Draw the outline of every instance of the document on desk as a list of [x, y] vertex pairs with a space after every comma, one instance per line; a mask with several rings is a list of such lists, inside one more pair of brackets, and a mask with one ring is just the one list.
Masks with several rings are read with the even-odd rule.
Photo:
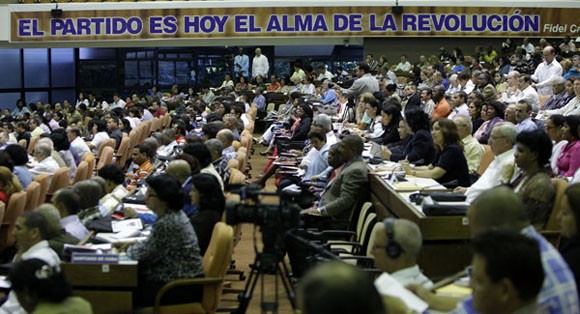
[[387, 184], [391, 186], [396, 191], [400, 192], [423, 191], [443, 191], [447, 189], [445, 187], [434, 180], [429, 178], [421, 178], [408, 176], [404, 178], [408, 181], [402, 182], [394, 182], [394, 183], [387, 181]]
[[413, 293], [400, 284], [397, 280], [387, 273], [382, 273], [375, 281], [375, 286], [380, 294], [394, 297], [398, 298], [405, 303], [407, 307], [416, 313], [422, 313], [428, 309], [428, 304], [418, 297]]

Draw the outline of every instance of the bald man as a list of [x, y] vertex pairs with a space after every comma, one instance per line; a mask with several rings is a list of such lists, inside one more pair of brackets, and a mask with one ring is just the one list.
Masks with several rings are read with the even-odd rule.
[[[417, 225], [409, 220], [391, 218], [387, 218], [382, 222], [376, 224], [373, 230], [375, 240], [372, 253], [374, 257], [375, 267], [386, 273], [388, 273], [403, 286], [410, 284], [417, 284], [429, 289], [433, 285], [432, 281], [423, 274], [417, 264], [417, 259], [422, 246], [422, 235]], [[375, 285], [380, 292], [384, 287], [381, 285], [383, 274], [375, 280]]]
[[234, 140], [234, 136], [233, 132], [229, 129], [226, 128], [221, 130], [216, 134], [216, 138], [222, 143], [222, 147], [221, 156], [225, 157], [227, 160], [234, 159], [238, 156], [232, 144]]
[[536, 83], [531, 85], [537, 90], [539, 95], [552, 95], [553, 93], [551, 86], [553, 80], [557, 77], [563, 75], [563, 69], [559, 62], [555, 59], [556, 53], [554, 47], [550, 46], [546, 46], [543, 50], [544, 62], [538, 65], [532, 77], [532, 78]]
[[61, 226], [60, 221], [61, 217], [58, 209], [53, 205], [48, 203], [44, 203], [33, 211], [40, 213], [46, 218], [47, 222], [47, 233], [48, 231], [47, 240], [50, 248], [54, 250], [58, 254], [61, 259], [63, 258], [64, 248], [64, 244], [69, 244], [76, 245], [81, 240], [75, 237], [69, 233]]
[[[467, 212], [471, 236], [475, 237], [488, 231], [498, 229], [518, 232], [537, 241], [539, 245], [545, 278], [542, 288], [538, 296], [538, 304], [543, 313], [578, 313], [579, 305], [578, 294], [573, 274], [568, 265], [557, 250], [543, 236], [537, 232], [531, 224], [523, 202], [511, 189], [502, 186], [491, 189], [482, 193], [472, 204]], [[454, 309], [457, 300], [438, 296], [419, 286], [410, 287], [435, 310], [449, 311]], [[455, 313], [475, 313], [473, 306], [473, 298], [469, 297], [459, 303]]]
[[171, 175], [177, 178], [181, 185], [181, 190], [183, 194], [184, 200], [184, 206], [182, 209], [186, 214], [188, 216], [194, 213], [197, 209], [191, 202], [190, 192], [193, 188], [193, 184], [191, 182], [191, 169], [190, 165], [187, 161], [178, 159], [170, 162], [167, 167], [166, 172]]

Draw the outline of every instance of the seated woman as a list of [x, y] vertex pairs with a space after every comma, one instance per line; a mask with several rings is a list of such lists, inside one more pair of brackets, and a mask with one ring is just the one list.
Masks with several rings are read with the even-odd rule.
[[563, 115], [551, 115], [546, 121], [544, 126], [546, 132], [552, 140], [553, 144], [552, 155], [550, 161], [550, 165], [552, 169], [553, 174], [557, 175], [559, 171], [558, 172], [557, 162], [563, 148], [569, 141], [563, 139], [562, 127], [564, 126], [565, 119]]
[[383, 147], [382, 153], [383, 157], [392, 161], [399, 161], [404, 160], [417, 165], [427, 165], [431, 163], [435, 154], [435, 148], [431, 134], [429, 133], [430, 127], [429, 123], [430, 119], [428, 115], [420, 108], [412, 108], [406, 112], [406, 123], [408, 132], [411, 134], [411, 138], [401, 151], [393, 151]]
[[87, 143], [90, 149], [95, 153], [96, 153], [102, 141], [110, 138], [107, 132], [107, 125], [103, 120], [95, 119], [89, 123], [89, 127], [93, 134], [93, 138], [91, 142]]
[[415, 176], [435, 179], [442, 184], [454, 186], [470, 186], [469, 171], [467, 161], [463, 153], [463, 146], [458, 134], [457, 127], [453, 121], [446, 118], [441, 119], [436, 119], [432, 124], [432, 134], [434, 142], [437, 146], [438, 152], [432, 163], [428, 166], [412, 167], [405, 165], [403, 169], [409, 174]]
[[570, 267], [573, 273], [578, 287], [580, 280], [580, 184], [575, 184], [568, 187], [562, 200], [562, 205], [558, 214], [557, 217], [563, 239], [559, 249], [560, 252]]
[[89, 314], [93, 313], [90, 303], [79, 297], [72, 295], [72, 286], [67, 282], [63, 273], [57, 267], [52, 267], [42, 260], [35, 258], [20, 261], [12, 268], [8, 277], [12, 289], [16, 294], [20, 305], [29, 313], [80, 313]]
[[14, 193], [22, 191], [22, 187], [18, 179], [12, 172], [10, 169], [4, 166], [0, 166], [0, 201], [7, 205], [11, 195]]
[[469, 105], [469, 112], [471, 120], [473, 125], [472, 134], [474, 134], [484, 122], [484, 121], [481, 116], [481, 105], [477, 102], [471, 102]]
[[[399, 138], [401, 138], [401, 140], [397, 142], [389, 144], [385, 147], [388, 149], [395, 155], [400, 155], [406, 146], [412, 138], [410, 131], [406, 123], [403, 119], [401, 119], [398, 124], [398, 128], [397, 129]], [[386, 149], [384, 148], [382, 147], [382, 149]]]
[[13, 172], [20, 182], [23, 188], [26, 189], [33, 179], [28, 167], [26, 166], [29, 161], [29, 157], [27, 152], [25, 148], [17, 144], [11, 144], [6, 147], [4, 151], [13, 162], [14, 166]]
[[[157, 214], [158, 218], [154, 224], [151, 233], [145, 242], [133, 244], [126, 248], [127, 255], [132, 259], [139, 261], [140, 271], [139, 286], [135, 300], [137, 305], [144, 306], [149, 306], [153, 303], [158, 292], [161, 287], [172, 280], [197, 277], [203, 274], [201, 257], [196, 234], [188, 218], [181, 210], [183, 203], [183, 197], [180, 190], [181, 186], [178, 179], [167, 174], [162, 174], [150, 177], [146, 181], [148, 188], [146, 194], [146, 206]], [[186, 291], [178, 290], [170, 295], [171, 300], [163, 300], [169, 303], [180, 303], [201, 300], [201, 291], [192, 291], [189, 287]], [[121, 245], [121, 250], [125, 247]]]
[[477, 130], [474, 134], [474, 137], [482, 144], [487, 144], [489, 137], [494, 126], [499, 122], [503, 121], [505, 107], [504, 104], [498, 101], [491, 101], [482, 105], [481, 116], [485, 121]]
[[370, 123], [363, 136], [367, 139], [375, 139], [379, 138], [383, 135], [384, 131], [382, 123], [382, 118], [380, 104], [376, 98], [366, 103], [366, 109], [365, 113], [370, 119]]
[[270, 154], [274, 153], [274, 150], [279, 141], [285, 139], [296, 142], [306, 140], [312, 122], [313, 116], [313, 112], [311, 108], [303, 99], [299, 98], [298, 101], [298, 105], [296, 109], [296, 114], [293, 125], [290, 128], [289, 132], [280, 132], [270, 143], [268, 150], [259, 153], [262, 155]]
[[67, 137], [65, 129], [57, 129], [53, 131], [50, 135], [50, 139], [53, 141], [54, 149], [57, 152], [71, 172], [71, 178], [74, 178], [77, 170], [77, 166], [75, 162], [74, 157], [70, 149], [70, 142]]
[[189, 218], [197, 236], [201, 255], [204, 255], [210, 241], [214, 225], [221, 220], [222, 215], [225, 209], [225, 197], [217, 180], [214, 176], [205, 173], [201, 173], [192, 177], [191, 181], [193, 187], [190, 193], [191, 202], [197, 209]]
[[562, 139], [569, 142], [563, 147], [557, 160], [558, 175], [566, 177], [573, 177], [577, 169], [580, 169], [580, 135], [579, 131], [580, 123], [580, 116], [569, 115], [571, 116], [565, 116], [565, 121], [562, 127]]
[[382, 127], [384, 131], [382, 135], [376, 139], [370, 139], [382, 145], [386, 145], [398, 142], [401, 140], [398, 130], [399, 125], [399, 121], [401, 121], [401, 112], [400, 107], [388, 101], [386, 101], [381, 110], [381, 119]]
[[552, 172], [547, 166], [551, 156], [552, 142], [547, 134], [542, 130], [536, 130], [532, 131], [524, 131], [518, 134], [516, 138], [516, 147], [514, 151], [514, 156], [515, 162], [520, 171], [509, 184], [522, 199], [528, 212], [529, 218], [532, 225], [538, 230], [542, 230], [548, 219], [553, 206], [555, 191], [548, 174]]

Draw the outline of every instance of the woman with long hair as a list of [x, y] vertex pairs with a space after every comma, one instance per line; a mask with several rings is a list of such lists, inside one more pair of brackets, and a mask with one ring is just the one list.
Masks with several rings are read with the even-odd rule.
[[573, 184], [567, 188], [561, 203], [562, 204], [557, 216], [558, 221], [563, 239], [559, 249], [561, 254], [569, 265], [573, 273], [578, 287], [580, 280], [580, 184]]
[[213, 230], [214, 225], [221, 220], [222, 215], [225, 209], [225, 197], [220, 185], [216, 178], [212, 175], [204, 173], [200, 173], [192, 177], [191, 182], [193, 186], [190, 194], [191, 202], [197, 209], [189, 218], [197, 236], [201, 254], [204, 255], [208, 247]]
[[431, 178], [436, 180], [440, 183], [453, 187], [458, 186], [470, 186], [469, 171], [467, 161], [463, 153], [463, 145], [457, 131], [457, 127], [452, 120], [445, 118], [433, 120], [431, 133], [434, 142], [437, 147], [437, 153], [432, 163], [428, 166], [412, 167], [408, 165], [404, 165], [404, 169], [407, 174], [418, 177]]
[[9, 199], [12, 194], [18, 192], [22, 191], [22, 186], [17, 178], [8, 167], [0, 166], [0, 201], [4, 202], [4, 204], [8, 204]]

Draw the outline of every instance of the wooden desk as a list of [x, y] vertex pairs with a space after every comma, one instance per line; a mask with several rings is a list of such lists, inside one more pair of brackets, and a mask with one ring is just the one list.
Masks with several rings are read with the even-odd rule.
[[75, 295], [82, 297], [92, 304], [94, 314], [127, 313], [132, 312], [133, 296], [133, 292], [138, 284], [137, 264], [82, 264], [62, 263], [61, 267], [67, 278], [73, 287]]
[[393, 189], [381, 178], [375, 175], [370, 175], [371, 200], [376, 209], [379, 220], [391, 216], [407, 219], [416, 223], [422, 232], [423, 240], [423, 246], [418, 263], [427, 276], [435, 278], [452, 274], [464, 269], [471, 261], [471, 254], [467, 242], [470, 237], [467, 220], [464, 216], [449, 216], [429, 217], [425, 215], [411, 204], [398, 192]]

